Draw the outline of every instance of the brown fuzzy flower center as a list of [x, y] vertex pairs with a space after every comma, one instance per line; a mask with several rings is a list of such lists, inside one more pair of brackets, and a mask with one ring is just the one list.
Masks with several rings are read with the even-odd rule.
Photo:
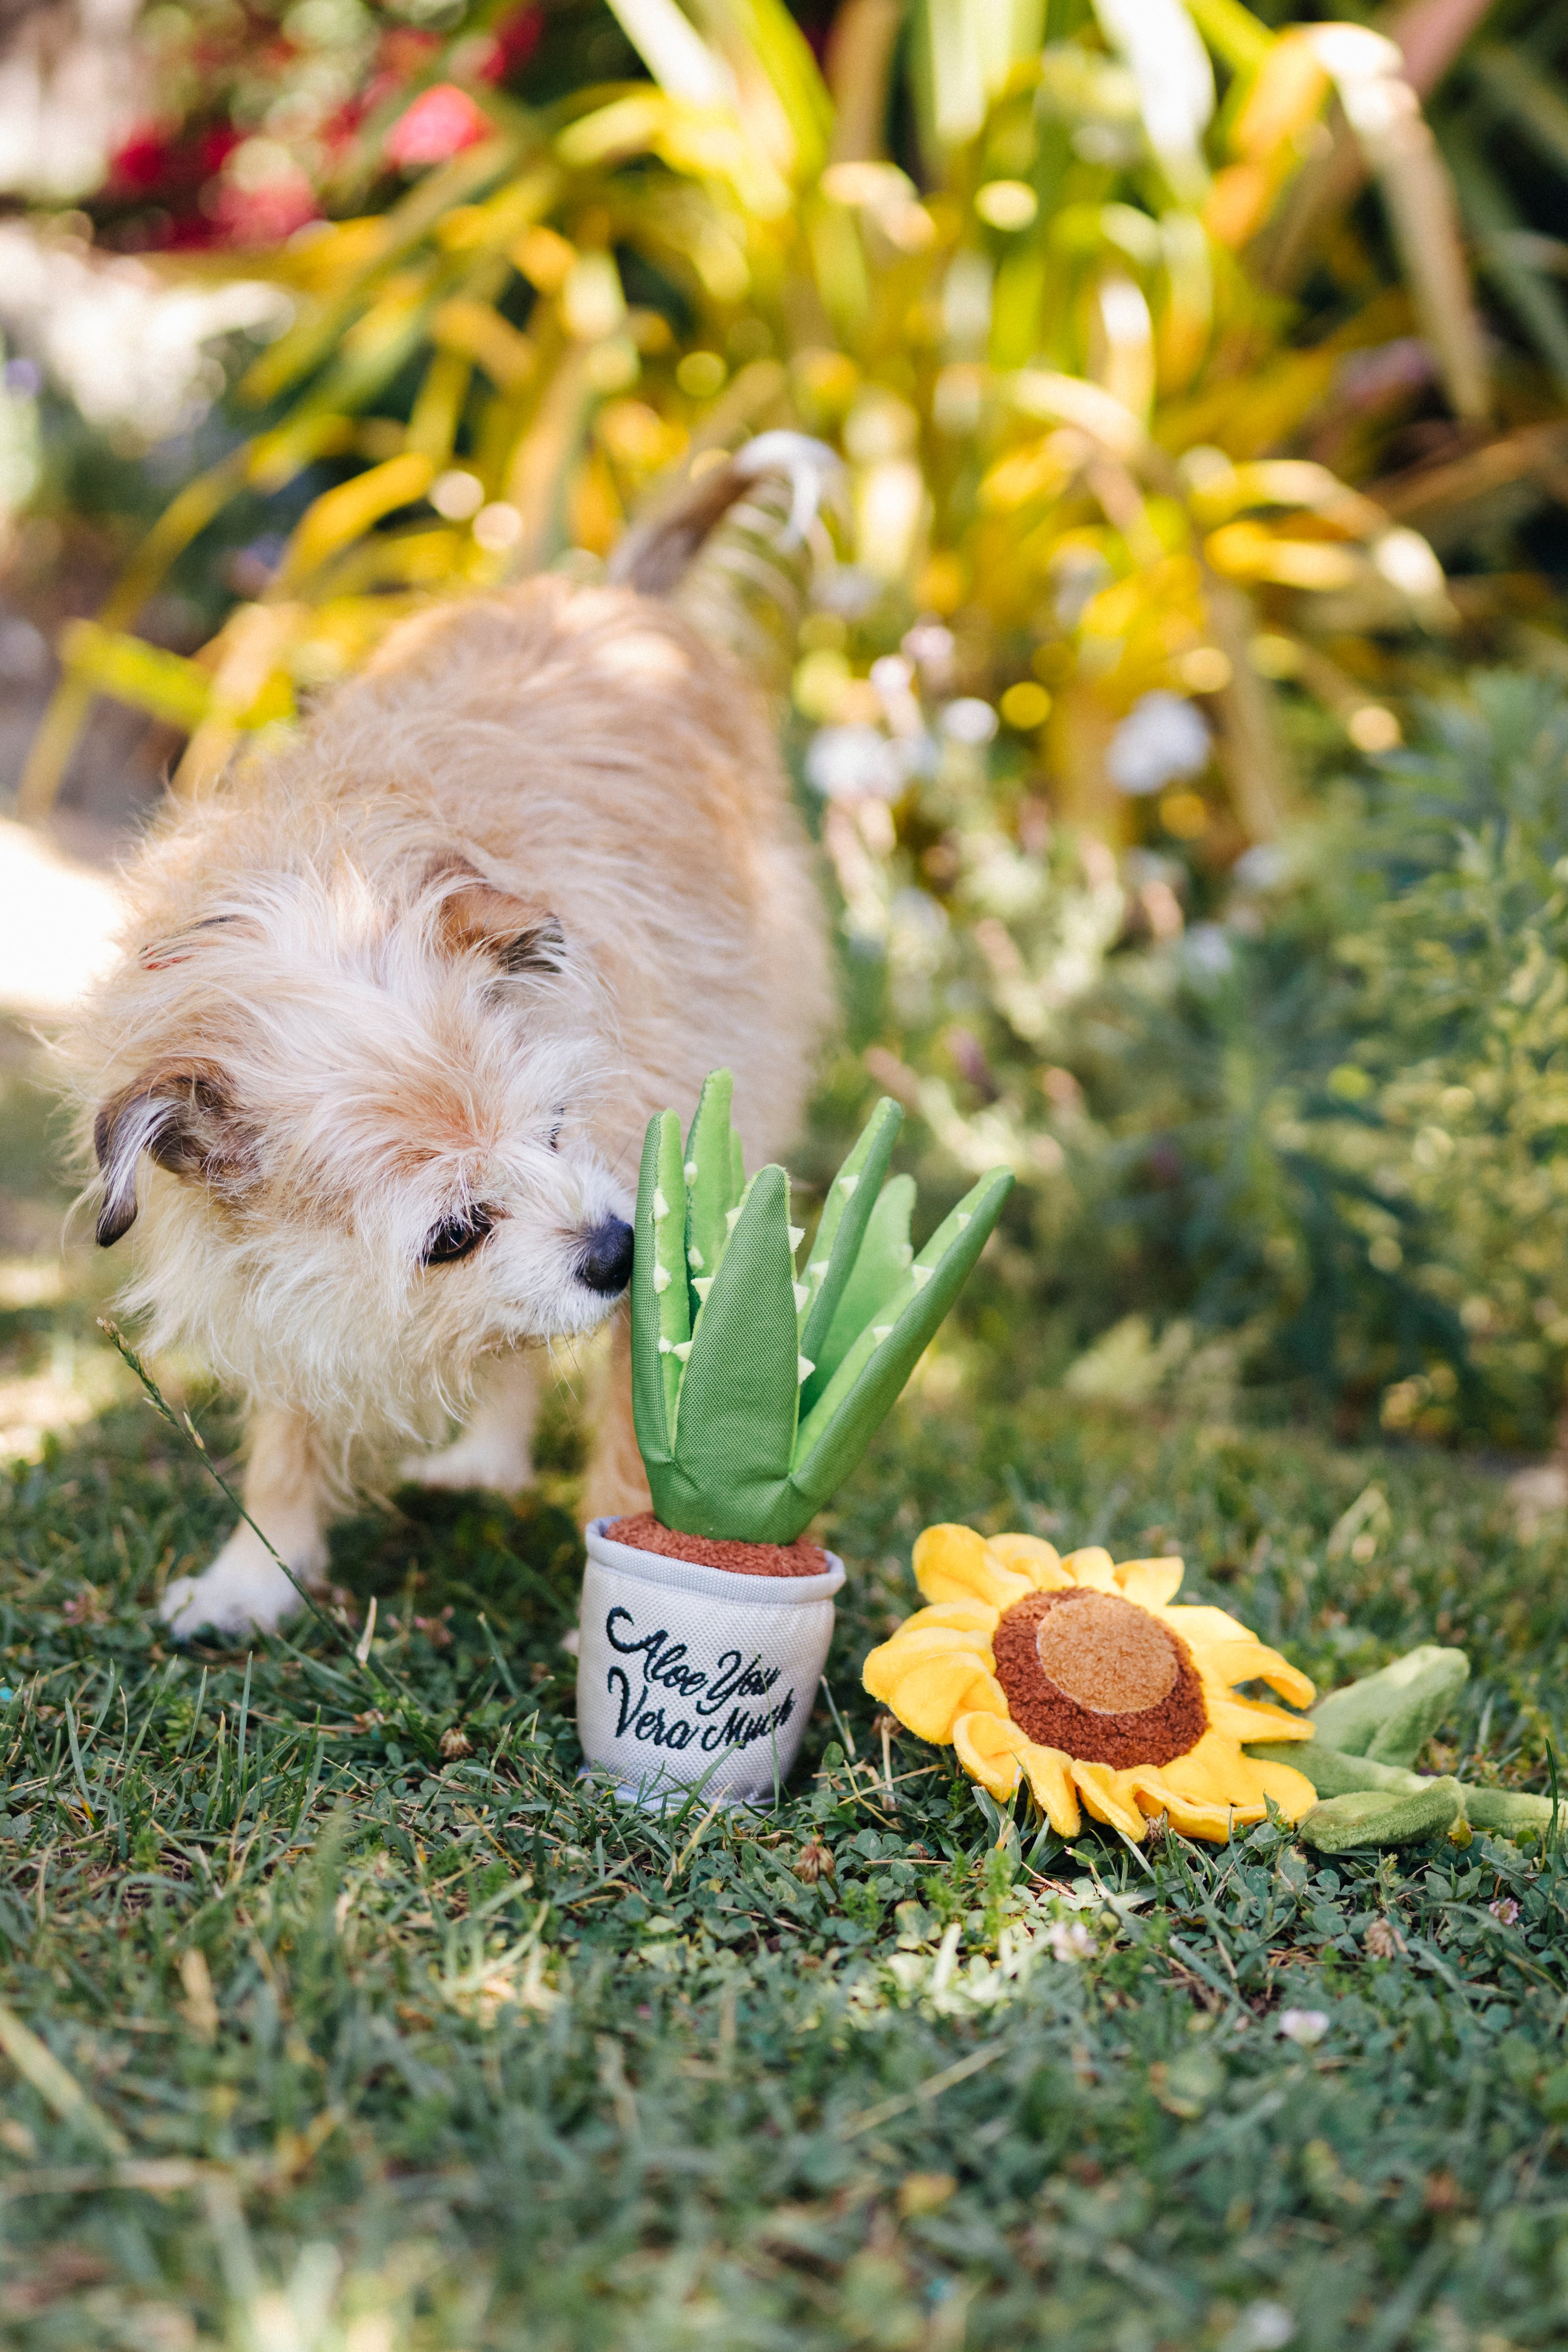
[[992, 1641], [996, 1670], [1014, 1721], [1037, 1743], [1117, 1769], [1167, 1763], [1193, 1748], [1207, 1727], [1199, 1678], [1184, 1643], [1149, 1612], [1121, 1597], [1085, 1587], [1029, 1595], [1005, 1612]]

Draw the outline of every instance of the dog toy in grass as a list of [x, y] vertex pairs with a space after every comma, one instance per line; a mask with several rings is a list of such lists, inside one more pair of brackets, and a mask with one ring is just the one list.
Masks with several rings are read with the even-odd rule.
[[797, 1276], [795, 1255], [804, 1234], [790, 1223], [789, 1181], [783, 1168], [769, 1165], [747, 1181], [731, 1117], [731, 1076], [724, 1069], [709, 1075], [685, 1144], [674, 1112], [657, 1114], [647, 1129], [637, 1202], [631, 1336], [634, 1422], [656, 1513], [664, 1528], [717, 1539], [789, 1546], [849, 1474], [940, 1324], [994, 1226], [1013, 1180], [1005, 1168], [988, 1171], [916, 1255], [908, 1237], [915, 1186], [907, 1177], [884, 1181], [902, 1111], [888, 1098], [879, 1103], [831, 1185], [805, 1270]]
[[[1236, 1695], [1233, 1685], [1259, 1679], [1300, 1707], [1313, 1700], [1313, 1684], [1223, 1610], [1172, 1604], [1184, 1573], [1181, 1560], [1164, 1558], [1116, 1564], [1098, 1547], [1060, 1557], [1047, 1542], [1018, 1533], [984, 1539], [962, 1525], [929, 1528], [914, 1545], [914, 1577], [928, 1602], [865, 1661], [864, 1687], [921, 1738], [952, 1746], [964, 1770], [1000, 1802], [1012, 1798], [1022, 1780], [1059, 1835], [1078, 1833], [1083, 1811], [1137, 1842], [1160, 1813], [1183, 1833], [1218, 1842], [1266, 1817], [1269, 1799], [1293, 1822], [1309, 1813], [1319, 1799], [1312, 1779], [1275, 1750], [1315, 1740], [1311, 1719]], [[1247, 1751], [1258, 1741], [1272, 1744], [1264, 1757]]]
[[[1467, 1784], [1452, 1777], [1422, 1777], [1412, 1769], [1416, 1757], [1447, 1713], [1468, 1675], [1468, 1660], [1459, 1650], [1428, 1645], [1413, 1650], [1377, 1673], [1325, 1697], [1311, 1711], [1317, 1737], [1300, 1755], [1300, 1767], [1322, 1801], [1300, 1822], [1303, 1841], [1328, 1853], [1371, 1846], [1394, 1846], [1462, 1824], [1511, 1837], [1550, 1834], [1554, 1809], [1551, 1800], [1532, 1793]], [[1257, 1754], [1279, 1761], [1279, 1751], [1264, 1747]]]

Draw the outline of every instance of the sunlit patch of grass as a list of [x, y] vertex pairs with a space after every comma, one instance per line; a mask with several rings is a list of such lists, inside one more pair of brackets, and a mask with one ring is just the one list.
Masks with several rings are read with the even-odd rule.
[[[1464, 1642], [1479, 1671], [1444, 1748], [1538, 1780], [1564, 1670], [1561, 1539], [1521, 1545], [1499, 1481], [1420, 1455], [1341, 1454], [1312, 1438], [1129, 1419], [1037, 1396], [977, 1414], [963, 1398], [910, 1400], [845, 1496], [830, 1533], [852, 1569], [828, 1677], [844, 1736], [823, 1709], [777, 1815], [642, 1820], [577, 1780], [569, 1654], [581, 1550], [558, 1505], [421, 1494], [342, 1529], [334, 1559], [342, 1633], [171, 1654], [147, 1608], [159, 1574], [211, 1549], [226, 1509], [187, 1447], [140, 1407], [111, 1410], [10, 1475], [0, 1594], [9, 1702], [0, 1725], [0, 1993], [81, 2095], [10, 2068], [0, 2163], [7, 2200], [6, 2339], [23, 2347], [299, 2346], [331, 2352], [465, 2352], [514, 2346], [1189, 2344], [1217, 2352], [1243, 2324], [1329, 2352], [1403, 2294], [1417, 2333], [1441, 2306], [1510, 2342], [1545, 2341], [1568, 2315], [1552, 2260], [1563, 2181], [1565, 1866], [1485, 1840], [1316, 1865], [1271, 1828], [1218, 1853], [1171, 1840], [1139, 1857], [1095, 1832], [1071, 1849], [980, 1806], [939, 1755], [900, 1740], [884, 1757], [856, 1666], [909, 1596], [909, 1542], [930, 1517], [1035, 1524], [1062, 1539], [1182, 1546], [1192, 1580], [1327, 1680], [1434, 1635]], [[1373, 1478], [1387, 1501], [1368, 1558], [1329, 1538]], [[351, 1653], [374, 1592], [377, 1630], [363, 1671]]]

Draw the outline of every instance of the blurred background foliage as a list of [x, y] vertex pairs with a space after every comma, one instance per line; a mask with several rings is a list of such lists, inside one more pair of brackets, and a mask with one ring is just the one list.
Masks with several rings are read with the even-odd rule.
[[1568, 1354], [1563, 1139], [1568, 725], [1561, 509], [1568, 478], [1567, 7], [1555, 0], [1420, 0], [1354, 21], [1224, 0], [598, 0], [519, 6], [478, 0], [156, 0], [137, 23], [122, 119], [76, 189], [15, 169], [13, 217], [0, 220], [0, 508], [15, 596], [86, 531], [113, 584], [58, 632], [58, 678], [22, 779], [25, 815], [68, 797], [83, 721], [105, 697], [163, 730], [176, 793], [196, 792], [359, 660], [409, 607], [554, 566], [594, 580], [628, 521], [752, 433], [791, 425], [829, 441], [845, 461], [843, 499], [818, 530], [814, 598], [779, 680], [786, 738], [838, 907], [847, 1032], [824, 1085], [823, 1150], [879, 1087], [910, 1104], [938, 1192], [1003, 1159], [1022, 1181], [973, 1319], [975, 1365], [1130, 1402], [1207, 1387], [1217, 1412], [1331, 1406], [1342, 1424], [1537, 1448], [1553, 1440]]

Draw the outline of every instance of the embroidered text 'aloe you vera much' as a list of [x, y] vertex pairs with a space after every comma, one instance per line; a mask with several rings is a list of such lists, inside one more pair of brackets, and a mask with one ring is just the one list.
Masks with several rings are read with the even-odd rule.
[[639, 1186], [632, 1296], [633, 1401], [637, 1433], [657, 1516], [666, 1528], [715, 1539], [789, 1545], [849, 1475], [935, 1332], [994, 1227], [1013, 1178], [1004, 1168], [987, 1172], [916, 1255], [908, 1241], [913, 1181], [886, 1176], [902, 1111], [884, 1097], [832, 1183], [805, 1269], [795, 1263], [804, 1233], [790, 1223], [789, 1177], [774, 1165], [746, 1180], [731, 1116], [731, 1073], [710, 1073], [685, 1143], [674, 1112], [658, 1114], [647, 1129]]

